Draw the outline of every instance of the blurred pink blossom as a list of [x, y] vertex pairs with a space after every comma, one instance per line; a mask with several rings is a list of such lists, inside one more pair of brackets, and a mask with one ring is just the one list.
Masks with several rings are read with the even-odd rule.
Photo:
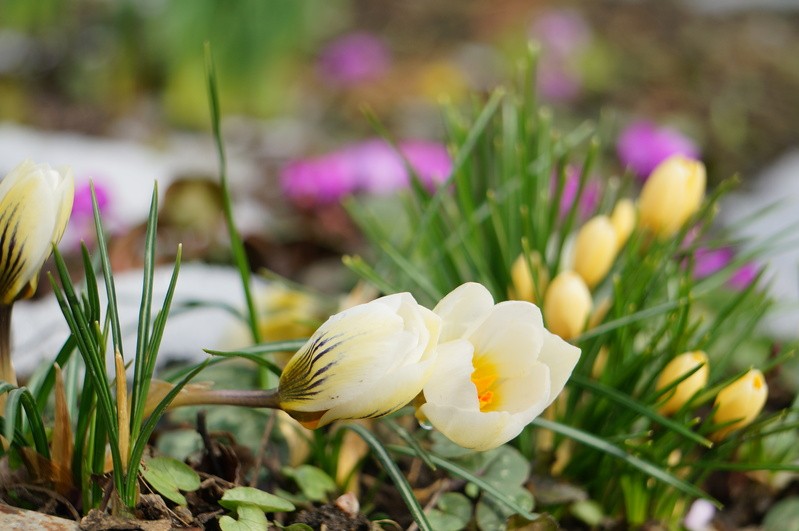
[[[735, 259], [735, 251], [730, 247], [725, 247], [713, 249], [704, 247], [699, 247], [694, 253], [694, 265], [693, 274], [694, 278], [699, 279], [706, 278], [728, 266]], [[758, 268], [756, 264], [750, 262], [743, 265], [734, 272], [727, 281], [728, 286], [737, 290], [742, 290], [748, 287], [755, 279], [758, 273]]]
[[[566, 167], [565, 177], [565, 181], [560, 203], [560, 215], [565, 216], [572, 207], [575, 201], [579, 185], [580, 175], [580, 170], [572, 166]], [[592, 215], [596, 208], [599, 200], [601, 190], [599, 182], [589, 177], [586, 183], [580, 199], [580, 203], [578, 208], [579, 220], [585, 220]], [[551, 182], [551, 193], [554, 197], [557, 185], [557, 174], [553, 174]]]
[[319, 60], [319, 69], [322, 76], [328, 81], [345, 86], [349, 86], [377, 79], [384, 75], [390, 67], [391, 60], [388, 50], [380, 39], [373, 35], [365, 32], [357, 32], [342, 36], [330, 43], [321, 53]]
[[655, 167], [668, 157], [678, 154], [693, 158], [699, 158], [700, 152], [698, 147], [692, 140], [675, 129], [667, 127], [659, 127], [650, 121], [636, 121], [629, 125], [621, 134], [617, 142], [617, 155], [622, 165], [630, 169], [640, 180], [646, 180]]
[[346, 147], [338, 151], [313, 158], [290, 162], [281, 172], [280, 181], [285, 194], [300, 206], [335, 203], [347, 195], [362, 192], [375, 195], [384, 195], [408, 186], [410, 179], [404, 158], [413, 169], [422, 183], [431, 190], [448, 177], [453, 164], [445, 147], [438, 143], [414, 140], [398, 144], [399, 153], [389, 144], [383, 140], [373, 139]]
[[554, 9], [546, 12], [536, 18], [530, 29], [529, 36], [540, 43], [542, 48], [537, 71], [537, 89], [544, 99], [555, 102], [571, 101], [581, 93], [582, 81], [579, 69], [579, 57], [586, 51], [591, 39], [591, 31], [586, 21], [579, 12], [566, 9]]
[[[95, 233], [90, 180], [76, 183], [72, 210], [69, 222], [60, 244], [66, 249], [73, 250], [79, 247], [81, 241], [94, 241]], [[104, 224], [108, 229], [111, 200], [110, 193], [96, 178], [93, 182], [99, 211], [103, 219]]]

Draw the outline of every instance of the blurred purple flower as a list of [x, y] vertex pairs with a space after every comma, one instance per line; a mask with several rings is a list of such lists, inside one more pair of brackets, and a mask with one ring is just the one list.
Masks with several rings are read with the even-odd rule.
[[553, 9], [546, 12], [536, 18], [531, 27], [529, 33], [532, 38], [541, 43], [544, 48], [544, 53], [550, 53], [562, 56], [569, 56], [583, 51], [590, 41], [591, 31], [584, 17], [577, 11], [566, 9]]
[[[580, 175], [580, 170], [572, 166], [566, 168], [565, 177], [565, 181], [560, 203], [560, 215], [565, 217], [574, 204], [579, 185]], [[596, 209], [601, 192], [599, 183], [589, 177], [586, 183], [580, 199], [580, 203], [578, 208], [579, 220], [585, 220], [589, 218]], [[551, 193], [553, 197], [556, 192], [557, 182], [557, 173], [552, 175], [551, 184]]]
[[[72, 208], [71, 219], [88, 217], [93, 218], [93, 212], [91, 190], [91, 185], [88, 181], [79, 184], [75, 186], [73, 206]], [[93, 182], [95, 190], [95, 194], [100, 212], [101, 214], [106, 212], [109, 202], [109, 194], [105, 187], [97, 182]]]
[[452, 167], [452, 162], [445, 147], [437, 143], [422, 141], [407, 141], [397, 145], [401, 155], [389, 144], [382, 140], [368, 140], [315, 158], [291, 162], [282, 170], [280, 178], [282, 187], [287, 196], [300, 206], [310, 206], [335, 202], [347, 195], [360, 192], [378, 195], [383, 195], [408, 186], [409, 176], [403, 156], [414, 170], [423, 184], [431, 190], [448, 177]]
[[[75, 184], [74, 198], [71, 216], [60, 245], [65, 249], [72, 251], [77, 249], [82, 241], [90, 242], [94, 240], [95, 234], [90, 182], [88, 180]], [[94, 178], [93, 182], [99, 210], [106, 228], [115, 225], [114, 221], [108, 219], [111, 201], [110, 194], [107, 188]]]
[[[694, 252], [694, 266], [693, 275], [695, 279], [700, 279], [705, 278], [719, 271], [727, 266], [735, 257], [735, 251], [729, 247], [725, 247], [713, 249], [701, 247]], [[754, 263], [748, 262], [735, 271], [726, 282], [732, 288], [738, 290], [742, 290], [748, 287], [755, 279], [758, 273], [758, 268]]]
[[530, 29], [529, 36], [541, 44], [542, 48], [537, 75], [537, 89], [544, 99], [556, 102], [563, 102], [572, 100], [579, 95], [582, 85], [577, 63], [580, 54], [584, 52], [591, 40], [591, 31], [585, 19], [578, 12], [566, 9], [556, 10], [548, 11], [536, 18]]
[[749, 262], [739, 268], [728, 280], [728, 285], [737, 290], [743, 290], [750, 286], [755, 280], [758, 274], [759, 270], [756, 264]]
[[646, 121], [636, 121], [628, 126], [621, 134], [617, 142], [617, 155], [622, 165], [631, 169], [639, 179], [645, 180], [659, 163], [673, 155], [678, 154], [693, 158], [699, 158], [700, 152], [698, 147], [691, 139], [674, 129], [666, 127], [659, 127], [654, 123]]
[[327, 80], [340, 85], [349, 86], [376, 79], [382, 76], [389, 68], [391, 62], [389, 53], [382, 41], [373, 35], [363, 32], [357, 32], [340, 37], [329, 44], [321, 53], [319, 61], [319, 68], [323, 77]]

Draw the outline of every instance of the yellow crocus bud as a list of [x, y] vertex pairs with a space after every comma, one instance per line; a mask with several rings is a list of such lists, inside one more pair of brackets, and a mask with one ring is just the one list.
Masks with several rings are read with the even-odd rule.
[[573, 263], [575, 272], [581, 276], [589, 288], [595, 287], [607, 274], [616, 258], [617, 238], [616, 232], [609, 218], [602, 214], [591, 219], [581, 227], [577, 234], [575, 242]]
[[572, 339], [581, 333], [591, 312], [592, 302], [590, 291], [582, 277], [573, 271], [564, 271], [556, 276], [550, 284], [545, 295], [543, 311], [547, 326], [551, 331], [566, 340]]
[[74, 183], [71, 170], [56, 171], [46, 164], [37, 164], [26, 160], [10, 172], [0, 183], [0, 231], [3, 235], [0, 252], [0, 303], [8, 306], [16, 300], [32, 296], [37, 286], [39, 271], [52, 250], [52, 246], [60, 241], [70, 216], [74, 194]]
[[549, 280], [547, 271], [544, 265], [540, 255], [536, 250], [529, 254], [529, 264], [524, 254], [520, 254], [514, 262], [511, 268], [511, 279], [512, 285], [508, 291], [508, 298], [512, 300], [519, 300], [537, 303], [536, 290], [536, 285], [542, 294], [543, 293]]
[[709, 373], [707, 355], [702, 351], [693, 351], [680, 354], [667, 364], [658, 378], [656, 386], [657, 390], [661, 390], [671, 385], [696, 369], [692, 374], [678, 383], [668, 394], [668, 399], [659, 408], [659, 412], [664, 415], [670, 415], [677, 411], [684, 405], [700, 390], [707, 384]]
[[656, 167], [642, 189], [639, 202], [640, 223], [660, 237], [666, 238], [675, 234], [692, 215], [698, 211], [704, 195], [706, 183], [706, 172], [702, 162], [674, 154]]
[[766, 402], [768, 393], [768, 387], [762, 372], [756, 369], [751, 369], [750, 371], [721, 390], [718, 394], [715, 401], [715, 411], [713, 415], [713, 423], [718, 424], [735, 421], [712, 434], [712, 439], [718, 441], [723, 439], [731, 432], [750, 424], [757, 416], [763, 408]]
[[624, 246], [635, 227], [636, 219], [636, 210], [632, 200], [625, 198], [618, 201], [613, 210], [610, 217], [610, 221], [616, 232], [616, 248], [617, 252]]

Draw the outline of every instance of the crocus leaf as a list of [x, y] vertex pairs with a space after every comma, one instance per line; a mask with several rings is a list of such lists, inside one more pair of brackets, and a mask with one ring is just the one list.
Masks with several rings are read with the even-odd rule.
[[309, 465], [302, 465], [295, 468], [286, 468], [284, 471], [287, 476], [293, 477], [303, 493], [309, 500], [316, 501], [326, 501], [328, 498], [328, 494], [336, 490], [336, 485], [334, 480], [327, 474], [319, 468]]
[[268, 528], [269, 523], [262, 509], [257, 506], [245, 504], [241, 504], [236, 507], [236, 512], [239, 519], [235, 519], [229, 516], [222, 516], [219, 520], [219, 525], [222, 531], [262, 531]]
[[180, 505], [186, 505], [187, 501], [180, 491], [193, 491], [198, 489], [200, 485], [199, 475], [187, 465], [175, 459], [167, 457], [156, 457], [146, 461], [142, 471], [145, 480], [158, 492], [163, 496]]
[[293, 511], [296, 507], [290, 502], [282, 498], [255, 488], [249, 487], [236, 487], [226, 491], [221, 499], [218, 503], [222, 506], [230, 510], [239, 510], [237, 509], [244, 506], [257, 507], [262, 513], [269, 512], [284, 512]]

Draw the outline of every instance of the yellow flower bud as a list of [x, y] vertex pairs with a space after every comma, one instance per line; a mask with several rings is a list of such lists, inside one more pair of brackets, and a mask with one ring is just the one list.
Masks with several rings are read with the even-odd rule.
[[630, 199], [625, 198], [618, 201], [613, 210], [610, 217], [610, 221], [616, 232], [616, 248], [617, 252], [624, 246], [635, 227], [636, 219], [636, 210], [634, 204]]
[[716, 431], [711, 437], [717, 441], [724, 439], [731, 432], [750, 424], [758, 415], [765, 405], [768, 393], [768, 388], [764, 377], [761, 371], [753, 369], [721, 390], [718, 394], [715, 401], [715, 410], [712, 421], [717, 424], [736, 421]]
[[592, 307], [592, 300], [590, 292], [582, 277], [573, 271], [564, 271], [554, 278], [546, 292], [543, 310], [547, 326], [551, 331], [566, 340], [573, 338], [580, 334], [584, 328]]
[[536, 284], [541, 293], [543, 293], [549, 280], [547, 271], [544, 265], [540, 255], [537, 251], [532, 251], [529, 256], [529, 266], [524, 254], [519, 255], [511, 267], [511, 279], [512, 285], [508, 291], [508, 298], [512, 300], [520, 300], [536, 303]]
[[0, 303], [8, 306], [16, 300], [32, 296], [37, 287], [39, 271], [52, 250], [52, 246], [60, 241], [71, 213], [74, 191], [72, 170], [56, 171], [46, 164], [37, 164], [26, 160], [9, 173], [0, 183], [0, 259]]
[[658, 378], [656, 386], [657, 390], [661, 390], [671, 385], [695, 369], [693, 373], [679, 383], [667, 394], [668, 398], [659, 408], [659, 412], [664, 415], [673, 414], [689, 401], [693, 396], [707, 384], [709, 373], [707, 355], [701, 351], [693, 351], [684, 353], [676, 357], [667, 364]]
[[608, 216], [601, 215], [593, 218], [580, 228], [576, 236], [574, 252], [574, 269], [583, 279], [589, 288], [596, 286], [607, 274], [616, 258], [617, 240], [616, 232]]
[[701, 162], [675, 154], [656, 167], [642, 189], [639, 201], [640, 223], [659, 236], [665, 238], [674, 235], [693, 214], [697, 212], [704, 196], [706, 181], [705, 167]]

